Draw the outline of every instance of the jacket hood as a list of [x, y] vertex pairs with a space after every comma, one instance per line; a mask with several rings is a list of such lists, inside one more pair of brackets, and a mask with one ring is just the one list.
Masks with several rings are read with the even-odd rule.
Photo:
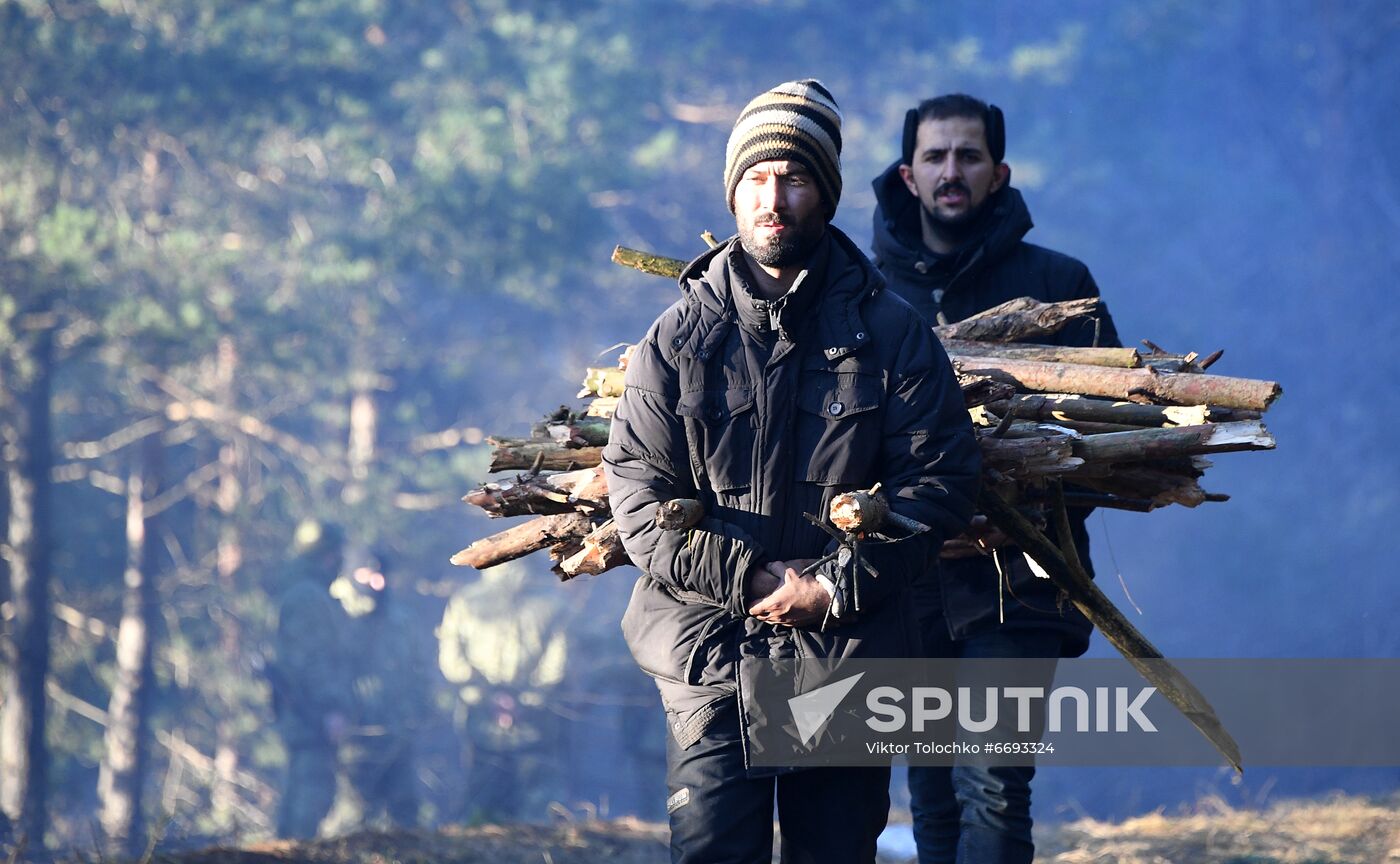
[[[872, 182], [877, 204], [874, 213], [873, 251], [880, 267], [896, 267], [901, 273], [917, 274], [916, 263], [934, 257], [923, 245], [918, 200], [909, 193], [898, 170], [900, 164], [897, 160]], [[998, 260], [1012, 250], [1034, 225], [1020, 191], [1008, 185], [992, 196], [990, 212], [986, 215], [982, 232], [956, 254], [970, 261], [980, 251], [979, 260], [984, 263]]]

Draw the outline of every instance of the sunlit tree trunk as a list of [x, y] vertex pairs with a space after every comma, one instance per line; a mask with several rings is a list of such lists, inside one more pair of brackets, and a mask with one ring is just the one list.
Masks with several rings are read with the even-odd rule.
[[1, 386], [7, 398], [0, 419], [8, 493], [7, 541], [2, 553], [9, 573], [12, 617], [1, 646], [4, 660], [0, 673], [0, 804], [15, 824], [16, 835], [32, 850], [42, 847], [47, 825], [47, 776], [48, 754], [44, 736], [46, 715], [45, 681], [49, 665], [51, 608], [50, 563], [51, 380], [53, 359], [52, 322], [39, 321], [31, 331], [21, 333], [5, 357]]
[[[362, 512], [367, 506], [367, 482], [370, 476], [375, 453], [378, 419], [378, 408], [374, 391], [377, 376], [370, 361], [370, 349], [367, 343], [371, 336], [365, 335], [358, 339], [352, 350], [352, 369], [350, 379], [352, 394], [349, 413], [349, 430], [347, 444], [347, 457], [349, 480], [342, 491], [342, 499], [352, 512]], [[368, 553], [361, 525], [355, 525], [348, 533], [346, 564], [352, 567], [366, 560]], [[362, 333], [372, 333], [369, 310], [363, 300], [359, 298], [352, 308], [351, 319]]]
[[[232, 442], [222, 444], [219, 453], [219, 470], [215, 501], [218, 514], [216, 568], [219, 590], [224, 602], [218, 620], [220, 655], [237, 669], [242, 655], [242, 636], [240, 618], [231, 607], [240, 589], [238, 581], [243, 559], [241, 528], [238, 518], [243, 493], [240, 475], [242, 448]], [[240, 762], [234, 716], [237, 709], [231, 698], [222, 703], [216, 735], [214, 765], [215, 773], [211, 788], [211, 813], [217, 830], [233, 830], [238, 799], [234, 781]], [[232, 406], [234, 397], [233, 383], [239, 360], [236, 344], [231, 336], [220, 337], [217, 351], [215, 393], [221, 405]]]
[[124, 575], [123, 610], [117, 637], [117, 679], [110, 699], [98, 785], [99, 820], [112, 855], [137, 856], [143, 843], [142, 791], [149, 762], [149, 720], [152, 689], [152, 648], [154, 620], [158, 603], [155, 560], [155, 516], [146, 510], [159, 482], [160, 438], [151, 435], [143, 444], [139, 460], [128, 478], [126, 501], [127, 560]]

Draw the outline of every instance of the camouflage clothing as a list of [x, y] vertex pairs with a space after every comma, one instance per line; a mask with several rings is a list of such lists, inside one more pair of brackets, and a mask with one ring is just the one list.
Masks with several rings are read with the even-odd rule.
[[392, 825], [413, 827], [418, 823], [419, 785], [415, 774], [414, 741], [428, 711], [426, 671], [432, 663], [422, 628], [408, 609], [400, 606], [395, 598], [379, 597], [380, 608], [350, 622], [351, 643], [354, 647], [353, 682], [356, 724], [342, 752], [350, 781], [364, 802], [364, 817], [373, 819], [384, 813]]
[[345, 611], [327, 592], [328, 576], [317, 572], [311, 560], [303, 559], [296, 562], [294, 579], [280, 599], [275, 662], [270, 669], [277, 728], [288, 751], [288, 776], [279, 810], [278, 835], [284, 837], [313, 837], [335, 798], [336, 728], [348, 722], [352, 709], [349, 671], [346, 664]]
[[507, 565], [486, 570], [481, 580], [460, 590], [449, 602], [440, 628], [439, 665], [445, 678], [457, 685], [466, 709], [466, 722], [473, 773], [469, 807], [474, 817], [510, 819], [542, 816], [546, 802], [557, 795], [548, 782], [558, 779], [556, 717], [547, 705], [549, 696], [564, 678], [567, 647], [568, 605], [557, 589], [543, 591], [530, 585], [517, 568]]

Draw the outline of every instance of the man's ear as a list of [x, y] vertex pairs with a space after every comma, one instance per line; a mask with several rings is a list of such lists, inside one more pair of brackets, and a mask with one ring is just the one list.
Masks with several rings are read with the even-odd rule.
[[994, 171], [994, 178], [989, 191], [995, 193], [1004, 187], [1009, 184], [1011, 176], [1011, 167], [1005, 162], [1001, 162], [996, 165]]
[[901, 164], [899, 167], [899, 173], [904, 183], [910, 194], [917, 198], [919, 193], [914, 180], [913, 170], [911, 166], [906, 164]]

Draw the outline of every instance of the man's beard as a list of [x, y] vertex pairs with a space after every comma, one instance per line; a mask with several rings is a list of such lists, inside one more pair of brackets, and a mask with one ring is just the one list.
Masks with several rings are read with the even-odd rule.
[[[919, 201], [926, 224], [930, 225], [937, 234], [958, 245], [975, 233], [981, 224], [982, 218], [993, 205], [993, 194], [988, 194], [979, 204], [953, 216], [945, 215]], [[955, 181], [939, 185], [934, 194], [934, 201], [947, 190], [960, 190], [970, 201], [972, 193], [965, 184]]]
[[[745, 252], [762, 265], [770, 267], [788, 267], [803, 263], [807, 260], [821, 237], [821, 223], [813, 219], [806, 224], [800, 224], [788, 216], [771, 214], [757, 217], [753, 224], [739, 226], [740, 243]], [[756, 228], [781, 224], [787, 229], [763, 242], [755, 237]]]

